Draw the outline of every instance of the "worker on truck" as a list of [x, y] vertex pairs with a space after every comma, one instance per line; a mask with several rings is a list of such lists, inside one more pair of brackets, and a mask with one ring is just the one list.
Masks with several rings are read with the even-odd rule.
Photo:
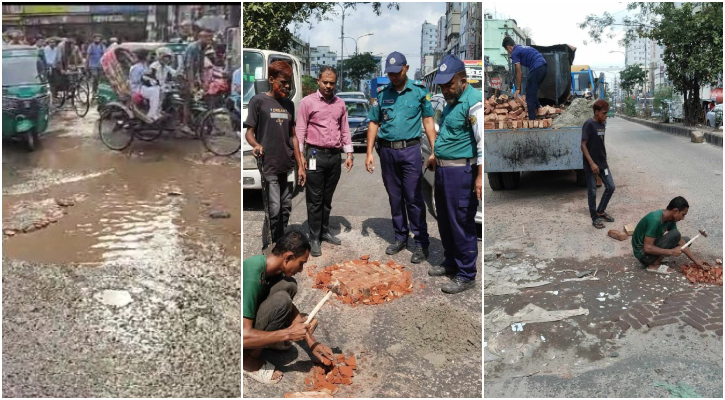
[[506, 36], [503, 41], [503, 46], [509, 54], [516, 71], [515, 90], [514, 97], [519, 97], [522, 80], [522, 74], [521, 63], [528, 68], [526, 99], [529, 120], [536, 120], [536, 111], [541, 105], [538, 100], [538, 91], [541, 84], [546, 76], [548, 69], [548, 65], [542, 54], [534, 48], [527, 46], [517, 45], [511, 37]]

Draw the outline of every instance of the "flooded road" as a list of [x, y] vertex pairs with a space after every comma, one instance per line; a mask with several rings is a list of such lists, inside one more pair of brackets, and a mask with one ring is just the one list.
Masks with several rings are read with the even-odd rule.
[[[240, 237], [241, 217], [240, 156], [218, 157], [206, 152], [200, 141], [167, 133], [155, 142], [136, 141], [122, 153], [107, 149], [94, 132], [98, 114], [93, 111], [83, 120], [71, 112], [55, 115], [38, 151], [29, 154], [20, 143], [3, 142], [3, 340], [3, 387], [15, 396], [178, 396], [240, 397]], [[52, 344], [58, 357], [78, 358], [67, 354], [77, 340], [100, 356], [110, 357], [118, 368], [136, 365], [145, 373], [114, 380], [113, 389], [80, 382], [81, 376], [99, 383], [113, 372], [106, 358], [91, 358], [54, 375], [45, 374], [43, 369], [58, 361], [51, 356], [35, 357], [32, 353]], [[122, 306], [104, 304], [102, 290], [126, 291], [131, 301]], [[190, 376], [161, 377], [182, 362], [188, 363]], [[151, 392], [132, 388], [152, 382], [163, 382]], [[39, 337], [49, 330], [58, 337]], [[162, 356], [149, 361], [149, 352]], [[66, 343], [68, 333], [78, 336]]]

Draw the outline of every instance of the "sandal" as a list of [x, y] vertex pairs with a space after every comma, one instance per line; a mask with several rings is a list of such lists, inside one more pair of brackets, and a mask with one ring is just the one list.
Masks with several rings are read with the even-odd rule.
[[275, 366], [271, 363], [269, 361], [265, 361], [264, 365], [257, 371], [253, 372], [245, 370], [243, 370], [244, 375], [247, 376], [256, 381], [265, 384], [276, 384], [283, 378], [279, 378], [273, 381], [272, 377], [275, 371]]
[[605, 225], [603, 223], [601, 218], [598, 218], [594, 220], [592, 224], [595, 228], [600, 229], [606, 228], [605, 227]]
[[605, 212], [606, 213], [598, 214], [598, 217], [603, 219], [608, 222], [614, 222], [615, 220], [613, 217]]
[[666, 265], [660, 265], [658, 269], [654, 270], [653, 270], [648, 267], [646, 269], [648, 272], [660, 274], [668, 275], [676, 271], [670, 268]]

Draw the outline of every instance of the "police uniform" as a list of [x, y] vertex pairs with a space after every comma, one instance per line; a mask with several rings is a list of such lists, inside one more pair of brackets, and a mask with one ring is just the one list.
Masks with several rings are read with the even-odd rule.
[[[444, 250], [444, 261], [440, 267], [432, 267], [431, 270], [438, 269], [450, 274], [455, 273], [454, 283], [464, 286], [471, 286], [477, 274], [476, 262], [478, 257], [477, 230], [475, 220], [478, 204], [478, 200], [474, 189], [478, 173], [478, 165], [482, 164], [481, 136], [483, 131], [482, 93], [469, 84], [453, 105], [448, 104], [444, 107], [440, 123], [440, 131], [435, 141], [434, 152], [437, 162], [435, 173], [435, 192], [436, 208], [439, 231]], [[456, 56], [448, 55], [442, 62], [434, 84], [447, 84], [456, 72], [464, 70], [465, 66]]]
[[[428, 92], [421, 82], [407, 79], [404, 89], [399, 93], [392, 83], [378, 93], [377, 104], [372, 107], [368, 115], [369, 120], [379, 125], [377, 136], [377, 146], [382, 172], [383, 181], [388, 194], [395, 234], [395, 243], [386, 250], [386, 254], [395, 254], [407, 245], [409, 230], [412, 231], [417, 248], [410, 262], [417, 263], [428, 257], [429, 238], [425, 216], [425, 204], [421, 193], [422, 159], [420, 142], [422, 121], [423, 117], [432, 117], [434, 113]], [[404, 56], [396, 51], [387, 57], [385, 72], [398, 73], [407, 62]]]

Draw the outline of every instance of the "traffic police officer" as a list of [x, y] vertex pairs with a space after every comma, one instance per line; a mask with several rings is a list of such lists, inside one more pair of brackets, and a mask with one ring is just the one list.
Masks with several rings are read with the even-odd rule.
[[482, 93], [467, 83], [465, 64], [454, 55], [448, 55], [442, 61], [434, 81], [441, 89], [446, 101], [440, 122], [440, 132], [436, 139], [434, 148], [435, 160], [430, 162], [427, 167], [435, 170], [435, 198], [439, 231], [444, 250], [444, 262], [439, 266], [432, 266], [428, 272], [430, 276], [454, 275], [452, 281], [441, 288], [444, 293], [458, 293], [473, 287], [477, 271], [476, 262], [478, 258], [477, 231], [475, 219], [478, 203], [482, 195], [482, 156], [481, 137], [483, 129]]
[[428, 258], [429, 237], [425, 217], [425, 204], [421, 193], [422, 157], [420, 142], [422, 121], [431, 144], [435, 138], [435, 129], [433, 119], [434, 111], [430, 102], [430, 96], [422, 82], [409, 80], [406, 74], [409, 68], [405, 56], [397, 51], [387, 56], [385, 71], [392, 83], [378, 93], [377, 104], [372, 107], [368, 115], [370, 121], [368, 131], [366, 166], [367, 171], [372, 173], [374, 169], [373, 147], [375, 144], [380, 158], [383, 182], [388, 194], [396, 240], [386, 250], [386, 254], [393, 255], [407, 247], [410, 227], [414, 237], [415, 245], [410, 263], [419, 263]]

